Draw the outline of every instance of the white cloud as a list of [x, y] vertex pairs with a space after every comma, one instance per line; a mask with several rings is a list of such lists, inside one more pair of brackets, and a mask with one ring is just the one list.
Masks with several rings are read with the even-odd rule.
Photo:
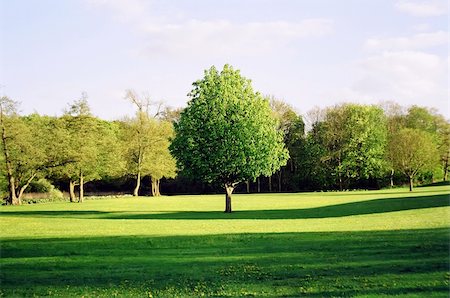
[[267, 54], [277, 49], [288, 47], [291, 42], [310, 37], [319, 37], [331, 33], [333, 29], [333, 21], [326, 19], [307, 19], [297, 23], [283, 22], [269, 22], [235, 23], [225, 20], [210, 21], [190, 20], [180, 23], [154, 23], [146, 25], [145, 30], [149, 41], [145, 52], [153, 54], [192, 55], [226, 56], [235, 55], [243, 56]]
[[417, 34], [411, 37], [382, 38], [371, 38], [366, 41], [364, 47], [369, 50], [412, 50], [423, 49], [448, 44], [448, 32], [442, 31], [435, 31], [437, 32], [421, 33]]
[[361, 69], [363, 74], [362, 78], [355, 83], [352, 90], [360, 94], [381, 100], [394, 100], [402, 102], [410, 102], [411, 104], [428, 105], [433, 105], [437, 107], [447, 104], [447, 87], [446, 82], [447, 74], [446, 61], [438, 56], [422, 52], [412, 51], [399, 51], [397, 52], [386, 52], [380, 55], [370, 57], [359, 63]]
[[138, 0], [86, 0], [91, 7], [109, 9], [115, 17], [122, 22], [128, 24], [143, 39], [144, 45], [140, 50], [136, 50], [139, 54], [153, 57], [162, 55], [176, 58], [190, 56], [200, 57], [205, 56], [212, 57], [249, 56], [262, 55], [282, 49], [287, 49], [291, 43], [304, 38], [319, 37], [329, 34], [333, 31], [333, 21], [329, 19], [319, 18], [306, 19], [296, 22], [279, 21], [265, 22], [253, 22], [239, 23], [228, 20], [202, 20], [191, 18], [186, 18], [181, 14], [174, 13], [169, 16], [153, 13], [150, 1]]
[[418, 17], [428, 17], [444, 15], [448, 14], [448, 4], [446, 0], [411, 1], [409, 0], [400, 0], [394, 5], [399, 11]]
[[414, 24], [413, 29], [418, 32], [423, 32], [430, 31], [431, 27], [431, 25], [427, 23], [423, 23], [415, 25]]

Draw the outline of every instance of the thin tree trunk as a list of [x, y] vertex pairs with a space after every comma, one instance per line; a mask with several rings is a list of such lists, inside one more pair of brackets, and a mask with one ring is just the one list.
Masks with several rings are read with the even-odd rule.
[[157, 179], [156, 184], [156, 190], [157, 196], [161, 196], [160, 189], [160, 179]]
[[20, 205], [20, 202], [16, 194], [15, 184], [15, 180], [14, 176], [10, 175], [8, 175], [9, 187], [9, 191], [8, 204], [15, 205]]
[[74, 181], [70, 180], [69, 183], [69, 194], [70, 202], [75, 202], [76, 200], [75, 191], [75, 187], [76, 183]]
[[247, 193], [250, 193], [250, 182], [248, 179], [246, 182], [246, 189]]
[[3, 109], [2, 105], [0, 105], [0, 120], [2, 131], [2, 138], [3, 150], [5, 161], [7, 175], [9, 186], [8, 188], [9, 192], [8, 203], [12, 205], [20, 205], [21, 202], [19, 200], [16, 194], [16, 190], [15, 183], [16, 183], [15, 178], [13, 174], [12, 166], [9, 154], [9, 150], [7, 140], [6, 130], [4, 122], [4, 118]]
[[35, 172], [27, 181], [26, 184], [21, 187], [19, 193], [17, 197], [18, 204], [20, 205], [21, 203], [21, 199], [23, 195], [24, 192], [34, 178], [35, 178], [36, 174]]
[[447, 181], [448, 179], [448, 169], [449, 165], [448, 163], [449, 159], [449, 155], [448, 152], [444, 163], [444, 181]]
[[394, 175], [394, 169], [391, 169], [390, 182], [390, 187], [393, 188], [394, 186], [394, 179], [393, 181]]
[[269, 187], [269, 192], [272, 192], [272, 177], [271, 176], [267, 177], [270, 179], [268, 179]]
[[232, 193], [234, 189], [234, 188], [233, 184], [225, 184], [226, 198], [226, 202], [225, 213], [230, 213], [232, 212], [231, 199]]
[[84, 177], [82, 172], [80, 170], [79, 187], [79, 202], [82, 203], [84, 202]]
[[136, 185], [135, 188], [133, 192], [133, 196], [137, 196], [139, 195], [139, 191], [141, 180], [141, 174], [139, 170], [138, 172], [136, 181]]
[[258, 177], [257, 180], [257, 192], [260, 193], [261, 192], [260, 183], [260, 177]]
[[282, 172], [281, 167], [278, 173], [278, 192], [281, 192], [282, 190]]
[[412, 193], [413, 189], [413, 177], [409, 176], [409, 189]]
[[158, 196], [159, 196], [159, 179], [153, 178], [152, 176], [151, 181], [151, 195], [155, 197]]

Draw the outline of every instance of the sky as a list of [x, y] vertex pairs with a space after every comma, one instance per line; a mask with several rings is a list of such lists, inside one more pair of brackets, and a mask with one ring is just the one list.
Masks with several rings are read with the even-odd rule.
[[126, 89], [130, 89], [173, 107], [185, 107], [193, 82], [203, 77], [204, 70], [214, 66], [220, 69], [227, 63], [240, 70], [242, 75], [252, 80], [253, 89], [264, 95], [271, 95], [290, 104], [302, 115], [315, 107], [325, 107], [344, 102], [375, 104], [386, 101], [394, 101], [403, 106], [418, 105], [433, 108], [450, 119], [449, 102], [448, 1], [443, 0], [192, 0], [0, 0], [0, 93], [20, 102], [20, 109], [23, 114], [36, 113], [60, 116], [70, 103], [81, 98], [82, 92], [86, 92], [92, 113], [106, 120], [118, 119], [134, 113], [134, 107], [124, 98]]

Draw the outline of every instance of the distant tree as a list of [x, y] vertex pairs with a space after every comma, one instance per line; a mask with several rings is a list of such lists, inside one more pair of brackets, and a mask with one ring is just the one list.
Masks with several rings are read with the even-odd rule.
[[429, 134], [432, 138], [438, 150], [438, 154], [442, 163], [441, 166], [437, 159], [434, 167], [429, 169], [427, 173], [422, 173], [422, 175], [430, 177], [432, 181], [437, 178], [445, 179], [448, 172], [448, 158], [450, 147], [449, 142], [449, 123], [442, 115], [438, 114], [436, 110], [424, 107], [415, 106], [411, 106], [404, 117], [405, 119], [405, 127], [420, 130]]
[[[344, 104], [326, 109], [324, 115], [319, 122], [314, 123], [308, 137], [307, 148], [309, 159], [303, 166], [314, 168], [314, 173], [321, 174], [311, 179], [320, 179], [324, 186], [330, 187], [334, 181], [340, 190], [352, 183], [357, 183], [361, 181], [382, 176], [385, 166], [385, 149], [387, 140], [386, 121], [382, 111], [379, 107], [353, 104]], [[325, 173], [320, 168], [328, 169]]]
[[290, 156], [286, 166], [280, 168], [276, 174], [278, 177], [278, 191], [281, 192], [282, 190], [283, 181], [282, 176], [288, 176], [284, 178], [290, 179], [289, 183], [288, 183], [291, 190], [296, 188], [294, 180], [296, 175], [296, 170], [299, 160], [299, 153], [304, 141], [305, 126], [302, 117], [296, 112], [292, 106], [281, 100], [279, 100], [272, 96], [269, 96], [265, 98], [269, 100], [270, 106], [279, 124], [277, 129], [282, 132], [284, 142]]
[[60, 132], [54, 118], [50, 117], [45, 117], [35, 114], [25, 117], [20, 117], [17, 113], [17, 103], [7, 97], [2, 97], [0, 100], [0, 118], [3, 158], [8, 185], [8, 204], [20, 205], [23, 194], [30, 184], [36, 177], [45, 175], [49, 169], [61, 166], [69, 162], [66, 156], [58, 154], [59, 148], [59, 140]]
[[443, 180], [446, 181], [448, 180], [448, 175], [450, 164], [449, 160], [450, 158], [450, 123], [444, 119], [442, 118], [440, 122], [438, 127], [438, 131], [440, 136], [439, 141], [438, 148], [442, 165], [443, 175]]
[[102, 175], [111, 169], [112, 165], [117, 168], [120, 168], [121, 164], [116, 157], [121, 155], [118, 152], [118, 142], [114, 139], [116, 135], [111, 129], [110, 125], [92, 115], [87, 100], [87, 95], [83, 93], [82, 98], [73, 102], [66, 111], [61, 119], [64, 123], [67, 135], [65, 143], [66, 149], [66, 154], [73, 161], [61, 169], [59, 174], [64, 178], [69, 180], [69, 195], [72, 202], [76, 201], [75, 186], [79, 186], [78, 198], [78, 202], [84, 202], [84, 185], [88, 182], [100, 179]]
[[[0, 98], [0, 120], [2, 139], [2, 149], [4, 158], [4, 162], [8, 184], [8, 204], [17, 205], [21, 204], [21, 196], [29, 184], [36, 175], [35, 168], [35, 164], [31, 165], [27, 162], [30, 161], [30, 151], [34, 149], [31, 142], [32, 138], [30, 129], [17, 114], [17, 109], [18, 103], [5, 96]], [[41, 156], [40, 152], [34, 152]], [[38, 156], [35, 160], [39, 160]]]
[[204, 78], [193, 83], [194, 88], [189, 94], [190, 100], [186, 109], [182, 112], [178, 123], [175, 123], [175, 136], [170, 147], [172, 154], [176, 157], [178, 167], [188, 176], [203, 180], [209, 183], [217, 183], [223, 186], [226, 192], [226, 202], [225, 212], [232, 212], [231, 201], [231, 194], [238, 183], [250, 180], [255, 180], [259, 175], [269, 176], [285, 164], [288, 158], [288, 151], [284, 148], [282, 132], [277, 131], [277, 122], [273, 115], [268, 102], [252, 89], [250, 80], [241, 76], [239, 71], [226, 64], [220, 73], [214, 66], [205, 71]]
[[181, 108], [177, 108], [165, 107], [160, 114], [158, 118], [162, 120], [167, 121], [171, 123], [174, 123], [179, 121], [180, 115], [183, 109]]
[[[127, 162], [128, 171], [136, 177], [136, 184], [133, 193], [134, 196], [138, 196], [141, 183], [141, 178], [147, 175], [151, 176], [152, 186], [152, 196], [160, 196], [159, 182], [162, 177], [171, 178], [175, 176], [176, 164], [168, 149], [169, 143], [169, 139], [173, 134], [173, 127], [171, 123], [167, 121], [160, 120], [160, 118], [173, 117], [177, 113], [172, 113], [168, 116], [168, 109], [163, 109], [163, 102], [152, 102], [147, 95], [139, 96], [134, 90], [127, 90], [126, 98], [132, 102], [137, 108], [137, 112], [135, 118], [126, 120], [123, 132], [123, 137], [125, 141], [125, 158]], [[151, 114], [150, 107], [156, 107], [152, 116]]]
[[[396, 103], [392, 102], [383, 102], [380, 106], [383, 110], [386, 117], [387, 129], [387, 139], [388, 145], [391, 141], [393, 137], [394, 138], [400, 130], [406, 127], [406, 120], [404, 108]], [[396, 149], [387, 145], [386, 152], [386, 159], [388, 168], [390, 168], [390, 188], [394, 187], [394, 176], [395, 172], [394, 165], [390, 162], [389, 155], [392, 153], [388, 151]]]
[[390, 149], [390, 153], [389, 157], [395, 169], [401, 172], [408, 177], [410, 190], [411, 192], [413, 189], [414, 178], [420, 173], [432, 169], [436, 163], [438, 156], [435, 142], [430, 134], [424, 131], [418, 129], [404, 128], [399, 131], [390, 141], [389, 145]]

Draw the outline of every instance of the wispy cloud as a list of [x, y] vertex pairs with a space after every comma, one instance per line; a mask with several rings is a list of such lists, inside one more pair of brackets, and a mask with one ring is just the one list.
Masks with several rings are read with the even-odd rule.
[[142, 39], [143, 45], [137, 52], [142, 55], [153, 56], [168, 56], [177, 58], [206, 56], [213, 57], [248, 56], [258, 56], [281, 50], [287, 50], [290, 44], [302, 39], [320, 37], [333, 32], [333, 21], [325, 18], [314, 18], [304, 19], [296, 22], [276, 21], [237, 22], [225, 19], [207, 19], [185, 18], [181, 12], [174, 17], [161, 14], [153, 14], [151, 2], [139, 0], [87, 0], [89, 4], [95, 7], [109, 9], [118, 20], [131, 26]]
[[305, 38], [322, 36], [332, 32], [333, 22], [327, 19], [307, 19], [296, 23], [284, 22], [265, 22], [235, 23], [225, 20], [204, 21], [192, 19], [181, 23], [156, 23], [148, 24], [145, 29], [148, 41], [145, 52], [153, 54], [190, 56], [195, 55], [225, 56], [236, 55], [242, 56], [267, 54], [273, 51], [288, 47], [290, 43]]
[[446, 61], [439, 56], [417, 51], [399, 51], [395, 52], [385, 52], [379, 55], [373, 56], [359, 62], [358, 66], [361, 70], [363, 75], [351, 88], [359, 94], [370, 95], [374, 98], [385, 99], [401, 100], [423, 105], [425, 99], [439, 99], [445, 102], [447, 89], [444, 81], [446, 77]]
[[423, 49], [448, 44], [448, 32], [442, 31], [437, 31], [435, 32], [421, 33], [408, 37], [382, 38], [369, 38], [365, 43], [364, 48], [370, 50], [375, 51], [384, 50], [410, 50]]
[[422, 1], [400, 0], [394, 5], [399, 11], [418, 17], [428, 17], [444, 15], [448, 14], [448, 4], [447, 0], [434, 0]]

